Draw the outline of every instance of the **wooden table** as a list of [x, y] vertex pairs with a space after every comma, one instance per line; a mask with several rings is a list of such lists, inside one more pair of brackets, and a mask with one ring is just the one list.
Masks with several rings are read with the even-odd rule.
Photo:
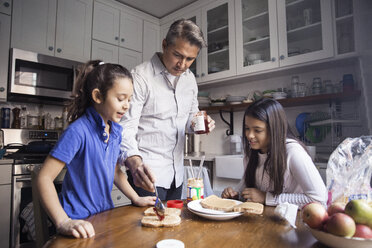
[[264, 214], [260, 216], [246, 214], [230, 220], [220, 221], [209, 220], [198, 216], [190, 212], [185, 204], [181, 215], [182, 221], [180, 225], [176, 227], [166, 228], [150, 228], [141, 226], [141, 218], [146, 207], [142, 207], [126, 206], [117, 208], [89, 217], [88, 220], [92, 222], [96, 232], [95, 237], [88, 239], [77, 239], [58, 235], [49, 240], [45, 247], [59, 247], [63, 248], [74, 247], [104, 248], [115, 247], [124, 247], [128, 248], [132, 247], [151, 248], [156, 247], [157, 242], [164, 239], [177, 239], [183, 241], [186, 248], [203, 247], [229, 247], [233, 248], [238, 247], [282, 248], [294, 247], [305, 248], [309, 247], [316, 248], [325, 247], [315, 239], [302, 223], [298, 216], [296, 223], [297, 229], [293, 229], [286, 221], [282, 221], [274, 218], [274, 207], [265, 207]]

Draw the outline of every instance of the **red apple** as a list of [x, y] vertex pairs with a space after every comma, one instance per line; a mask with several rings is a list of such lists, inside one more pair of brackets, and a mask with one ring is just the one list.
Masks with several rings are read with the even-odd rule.
[[345, 204], [344, 204], [340, 202], [336, 202], [334, 203], [333, 203], [328, 207], [327, 211], [329, 216], [331, 216], [336, 213], [344, 213], [345, 208]]
[[332, 234], [339, 236], [348, 237], [352, 237], [354, 234], [356, 230], [356, 225], [353, 219], [349, 216], [343, 213], [335, 213], [328, 219], [327, 224], [327, 231]]
[[361, 224], [356, 224], [356, 229], [355, 233], [353, 237], [357, 237], [369, 239], [372, 239], [372, 229], [368, 226]]
[[305, 223], [310, 227], [316, 229], [321, 229], [324, 223], [328, 218], [328, 214], [324, 206], [321, 204], [317, 202], [313, 202], [306, 205], [302, 208], [302, 218]]

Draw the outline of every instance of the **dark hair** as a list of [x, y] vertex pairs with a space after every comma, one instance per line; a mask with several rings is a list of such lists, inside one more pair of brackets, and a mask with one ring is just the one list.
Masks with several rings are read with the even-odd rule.
[[93, 104], [92, 93], [93, 89], [98, 89], [100, 92], [104, 100], [106, 99], [107, 91], [112, 88], [114, 83], [116, 79], [121, 78], [129, 78], [133, 83], [133, 79], [131, 73], [124, 67], [118, 64], [103, 63], [102, 61], [98, 60], [91, 60], [84, 64], [79, 67], [78, 70], [76, 81], [73, 93], [73, 98], [69, 104], [68, 109], [68, 120], [71, 122], [77, 119], [84, 114], [87, 108]]
[[167, 33], [165, 40], [167, 44], [168, 45], [172, 45], [174, 44], [176, 39], [179, 38], [186, 39], [191, 45], [195, 45], [199, 47], [199, 49], [200, 49], [207, 46], [207, 44], [203, 36], [203, 34], [201, 30], [195, 23], [190, 20], [184, 19], [179, 19], [174, 22], [170, 27]]
[[267, 159], [264, 164], [264, 169], [268, 174], [270, 178], [270, 184], [274, 183], [273, 191], [272, 193], [276, 195], [281, 193], [283, 191], [284, 175], [287, 163], [286, 138], [296, 139], [304, 148], [304, 146], [294, 135], [290, 129], [288, 123], [284, 109], [280, 103], [273, 99], [264, 98], [255, 102], [246, 109], [243, 120], [243, 144], [248, 162], [245, 174], [246, 187], [256, 187], [255, 176], [258, 163], [258, 150], [251, 149], [251, 148], [245, 134], [246, 131], [245, 126], [245, 117], [249, 116], [264, 122], [266, 125], [270, 141], [267, 153], [268, 154]]

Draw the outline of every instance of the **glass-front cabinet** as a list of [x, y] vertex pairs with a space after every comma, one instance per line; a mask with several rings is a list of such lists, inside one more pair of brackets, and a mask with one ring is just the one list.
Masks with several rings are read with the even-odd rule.
[[243, 73], [278, 67], [278, 43], [277, 20], [276, 0], [237, 0], [235, 12], [237, 20], [238, 20], [236, 25], [237, 29], [236, 33], [237, 41], [237, 68], [238, 74]]
[[336, 0], [334, 5], [335, 9], [334, 14], [335, 12], [335, 26], [337, 42], [336, 46], [337, 48], [336, 50], [338, 55], [346, 54], [348, 53], [355, 52], [354, 35], [354, 15], [353, 0]]
[[[197, 80], [200, 80], [201, 74], [201, 66], [202, 60], [201, 51], [200, 51], [197, 58], [189, 68], [194, 74]], [[184, 15], [183, 18], [190, 20], [197, 24], [200, 28], [201, 26], [201, 12], [197, 12], [199, 13], [194, 13], [190, 16]]]
[[277, 0], [278, 20], [279, 48], [279, 59], [280, 66], [291, 65], [299, 63], [317, 60], [333, 56], [332, 14], [331, 7], [331, 0], [285, 0], [287, 1]]
[[331, 0], [236, 0], [237, 36], [237, 69], [238, 73], [244, 73], [265, 70], [281, 66], [292, 65], [327, 58], [333, 56], [332, 14], [331, 7]]
[[234, 0], [221, 0], [212, 2], [202, 9], [202, 28], [204, 36], [208, 43], [208, 47], [202, 49], [201, 72], [198, 82], [208, 81], [225, 77], [236, 75], [235, 55], [235, 51], [234, 4]]

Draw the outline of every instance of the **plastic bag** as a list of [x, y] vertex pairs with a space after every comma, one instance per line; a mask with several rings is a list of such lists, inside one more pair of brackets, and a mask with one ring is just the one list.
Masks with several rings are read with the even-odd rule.
[[327, 205], [329, 205], [334, 202], [341, 202], [346, 204], [349, 201], [353, 199], [365, 199], [370, 203], [372, 200], [371, 178], [372, 170], [372, 136], [362, 136], [358, 138], [347, 138], [341, 143], [331, 155], [326, 169], [327, 187], [329, 193], [329, 197]]

